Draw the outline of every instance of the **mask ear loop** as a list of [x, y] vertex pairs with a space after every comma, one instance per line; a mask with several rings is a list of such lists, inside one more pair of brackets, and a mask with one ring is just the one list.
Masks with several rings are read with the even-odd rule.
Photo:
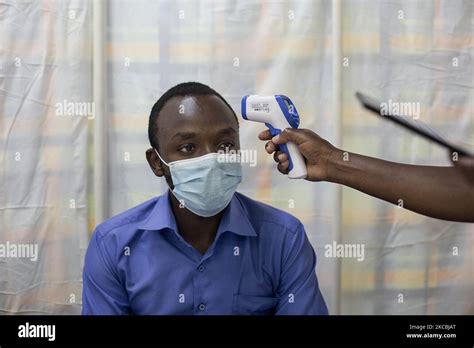
[[165, 165], [169, 167], [169, 164], [163, 159], [155, 148], [154, 149], [155, 153], [157, 154], [159, 158]]

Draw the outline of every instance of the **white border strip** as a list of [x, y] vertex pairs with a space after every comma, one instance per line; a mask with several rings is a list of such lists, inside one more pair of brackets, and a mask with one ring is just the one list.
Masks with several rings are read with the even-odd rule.
[[107, 122], [106, 118], [107, 112], [107, 101], [106, 86], [107, 82], [106, 39], [107, 28], [106, 13], [106, 0], [93, 0], [93, 67], [93, 99], [95, 107], [94, 128], [94, 181], [95, 223], [96, 225], [104, 221], [107, 217], [107, 133]]
[[[342, 53], [342, 11], [341, 0], [332, 0], [332, 45], [333, 53], [332, 68], [333, 72], [332, 105], [332, 117], [334, 124], [334, 146], [341, 148], [342, 142]], [[341, 230], [342, 226], [342, 187], [339, 185], [335, 185], [335, 202], [333, 210], [334, 215], [334, 235], [335, 239], [338, 244], [342, 243], [342, 234]], [[336, 258], [335, 293], [335, 297], [333, 313], [337, 314], [341, 314], [341, 308], [342, 258]]]

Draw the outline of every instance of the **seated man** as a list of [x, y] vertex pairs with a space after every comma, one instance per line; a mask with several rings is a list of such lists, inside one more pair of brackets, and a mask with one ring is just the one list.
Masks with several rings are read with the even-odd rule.
[[146, 151], [146, 157], [152, 170], [156, 176], [165, 178], [170, 190], [97, 226], [87, 251], [83, 276], [83, 314], [187, 315], [198, 314], [328, 314], [315, 273], [316, 257], [300, 221], [287, 213], [255, 201], [234, 191], [241, 180], [241, 168], [238, 162], [225, 160], [225, 156], [217, 153], [239, 150], [239, 126], [235, 113], [222, 96], [206, 85], [192, 82], [178, 85], [165, 92], [151, 110], [148, 129], [151, 148]]

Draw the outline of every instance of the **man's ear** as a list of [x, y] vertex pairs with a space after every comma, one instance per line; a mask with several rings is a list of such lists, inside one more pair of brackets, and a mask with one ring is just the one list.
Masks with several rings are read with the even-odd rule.
[[160, 160], [153, 148], [150, 148], [146, 150], [146, 157], [150, 167], [156, 176], [160, 177], [164, 176], [164, 172], [163, 165]]

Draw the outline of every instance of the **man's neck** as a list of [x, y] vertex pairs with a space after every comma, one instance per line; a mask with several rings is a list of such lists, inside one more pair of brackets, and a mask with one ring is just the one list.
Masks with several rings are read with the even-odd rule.
[[182, 207], [181, 208], [179, 202], [174, 195], [170, 193], [171, 206], [175, 217], [178, 229], [178, 232], [183, 238], [187, 242], [191, 245], [203, 255], [204, 255], [207, 250], [214, 240], [218, 229], [223, 212], [221, 212], [214, 216], [210, 217], [201, 217]]

